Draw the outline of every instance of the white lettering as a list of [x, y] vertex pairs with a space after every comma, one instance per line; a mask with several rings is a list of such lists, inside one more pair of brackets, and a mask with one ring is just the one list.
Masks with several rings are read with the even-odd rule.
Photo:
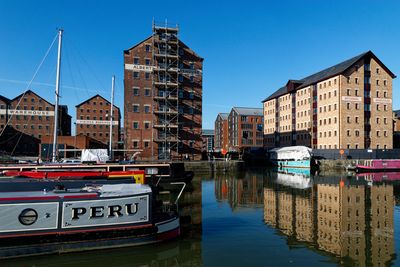
[[[20, 115], [39, 116], [54, 116], [54, 111], [50, 111], [32, 110], [21, 110], [9, 109], [8, 111], [8, 115]], [[5, 109], [0, 109], [0, 114], [7, 114], [7, 110]]]
[[[110, 121], [106, 120], [76, 120], [76, 124], [80, 124], [97, 125], [110, 125]], [[113, 121], [113, 125], [118, 125], [118, 121]]]

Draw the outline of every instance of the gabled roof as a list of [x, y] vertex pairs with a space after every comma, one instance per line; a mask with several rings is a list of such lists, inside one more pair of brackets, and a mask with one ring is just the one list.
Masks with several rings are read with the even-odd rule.
[[128, 51], [133, 49], [143, 43], [151, 39], [152, 37], [152, 35], [148, 37], [142, 41], [129, 48], [125, 50], [124, 49], [124, 53], [128, 53]]
[[56, 106], [55, 105], [49, 102], [45, 99], [37, 94], [31, 90], [30, 89], [21, 94], [17, 96], [10, 100], [10, 102], [12, 102], [20, 98], [29, 94], [32, 94], [43, 100], [47, 103], [52, 106]]
[[222, 118], [220, 119], [224, 119], [224, 120], [228, 119], [229, 113], [219, 113], [218, 116]]
[[282, 87], [276, 91], [263, 101], [261, 102], [265, 102], [272, 99], [285, 94], [288, 93], [288, 84], [292, 82], [300, 84], [296, 89], [300, 89], [311, 85], [327, 79], [340, 74], [346, 71], [360, 60], [365, 57], [370, 57], [374, 59], [377, 63], [387, 71], [392, 78], [397, 78], [370, 50], [359, 55], [344, 61], [340, 63], [328, 68], [299, 80], [289, 80], [286, 86]]
[[203, 129], [202, 131], [202, 135], [214, 135], [214, 130], [210, 129]]
[[9, 103], [10, 102], [10, 98], [9, 100], [8, 98], [1, 95], [0, 96], [0, 100], [6, 103]]
[[[101, 98], [108, 103], [111, 104], [111, 102], [110, 102], [105, 98], [98, 94], [95, 95], [88, 99], [75, 106], [77, 108], [82, 105], [97, 97], [100, 97]], [[118, 107], [114, 105], [114, 107], [118, 109], [119, 111], [119, 107]]]
[[[145, 42], [149, 41], [153, 36], [153, 34], [142, 41], [129, 48], [125, 50], [124, 49], [124, 54], [126, 54], [131, 50], [135, 48]], [[188, 46], [182, 41], [178, 38], [180, 45], [180, 46], [184, 46], [186, 48], [194, 55], [203, 61], [204, 59], [195, 52]]]
[[257, 108], [239, 107], [233, 107], [233, 110], [240, 115], [251, 116], [263, 116], [263, 109], [261, 108]]

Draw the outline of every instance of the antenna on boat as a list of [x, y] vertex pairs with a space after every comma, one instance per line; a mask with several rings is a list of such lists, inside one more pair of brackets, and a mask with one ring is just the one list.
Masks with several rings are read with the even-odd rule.
[[113, 115], [114, 95], [115, 79], [115, 75], [112, 76], [112, 81], [111, 98], [111, 102], [110, 119], [110, 125], [109, 142], [109, 155], [111, 161], [112, 159], [112, 142], [113, 124]]
[[61, 55], [62, 39], [62, 37], [63, 29], [59, 29], [58, 32], [58, 51], [57, 64], [56, 83], [55, 100], [54, 121], [54, 126], [53, 143], [52, 158], [52, 162], [56, 162], [57, 156], [57, 145], [58, 125], [58, 116], [59, 96], [60, 76]]

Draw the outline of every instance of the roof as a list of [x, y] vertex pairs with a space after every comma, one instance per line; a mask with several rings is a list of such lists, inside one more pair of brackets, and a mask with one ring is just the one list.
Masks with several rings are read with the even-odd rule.
[[290, 80], [287, 84], [276, 91], [267, 98], [261, 102], [265, 102], [272, 99], [288, 93], [288, 83], [293, 82], [300, 84], [296, 89], [300, 89], [316, 83], [320, 81], [325, 80], [332, 77], [340, 74], [344, 72], [355, 64], [360, 60], [365, 57], [370, 57], [375, 59], [379, 65], [383, 67], [389, 74], [393, 78], [397, 77], [370, 51], [368, 51], [359, 55], [344, 61], [340, 63], [328, 68], [299, 80]]
[[31, 90], [30, 89], [21, 94], [17, 96], [10, 100], [10, 102], [12, 102], [22, 97], [23, 96], [30, 94], [32, 94], [38, 97], [39, 98], [40, 98], [46, 102], [50, 105], [55, 106], [55, 105], [49, 102], [45, 99], [37, 94]]
[[6, 103], [9, 103], [10, 102], [10, 98], [9, 100], [8, 98], [1, 95], [0, 96], [0, 100]]
[[[186, 47], [191, 53], [197, 57], [202, 61], [204, 60], [204, 58], [200, 56], [196, 53], [188, 46], [181, 40], [178, 37], [179, 43], [180, 41], [180, 46]], [[127, 52], [135, 48], [141, 44], [145, 42], [150, 40], [153, 36], [153, 34], [142, 41], [137, 43], [131, 47], [125, 50], [124, 49], [124, 53], [129, 53]]]
[[233, 107], [233, 110], [240, 115], [253, 116], [263, 116], [263, 109], [261, 108], [257, 108], [239, 107]]
[[229, 113], [219, 113], [218, 116], [220, 116], [222, 119], [227, 120], [229, 115]]
[[400, 118], [400, 110], [394, 110], [393, 112], [397, 118]]
[[[84, 101], [77, 105], [75, 106], [78, 107], [95, 98], [98, 97], [102, 98], [103, 100], [110, 104], [111, 104], [110, 101], [109, 101], [105, 98], [98, 94], [95, 95], [88, 99]], [[118, 108], [116, 105], [113, 106], [119, 110], [119, 106]]]
[[202, 135], [214, 135], [214, 130], [210, 129], [202, 129]]

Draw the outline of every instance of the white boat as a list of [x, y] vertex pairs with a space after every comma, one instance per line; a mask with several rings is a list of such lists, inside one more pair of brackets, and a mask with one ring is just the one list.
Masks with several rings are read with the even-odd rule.
[[268, 152], [269, 159], [272, 164], [280, 168], [311, 168], [312, 150], [311, 148], [304, 146], [291, 146], [289, 147], [275, 148], [269, 151]]

